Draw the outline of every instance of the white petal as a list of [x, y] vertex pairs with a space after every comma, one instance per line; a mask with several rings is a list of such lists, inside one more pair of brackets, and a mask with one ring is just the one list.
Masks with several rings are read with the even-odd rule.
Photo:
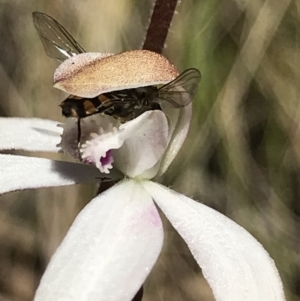
[[161, 220], [152, 199], [142, 186], [132, 180], [127, 180], [118, 184], [92, 200], [79, 214], [61, 245], [52, 258], [37, 290], [35, 301], [72, 301], [76, 300], [85, 301], [130, 301], [143, 283], [155, 262], [161, 250], [163, 239], [163, 230]]
[[58, 122], [47, 120], [35, 118], [0, 118], [0, 150], [19, 149], [31, 151], [41, 151], [56, 152], [60, 149], [56, 146], [60, 141], [60, 136], [62, 133], [62, 129], [58, 126]]
[[35, 158], [23, 156], [9, 155], [0, 155], [0, 194], [11, 191], [35, 188], [44, 187], [63, 186], [78, 183], [88, 183], [99, 182], [103, 175], [94, 167], [81, 164], [66, 162], [56, 161], [40, 158]]
[[[155, 111], [149, 111], [144, 113], [140, 116], [120, 126], [121, 136], [124, 137], [124, 143], [121, 148], [113, 152], [114, 156], [114, 166], [118, 168], [121, 172], [130, 177], [142, 176], [142, 173], [153, 167], [161, 158], [167, 146], [168, 140], [168, 125], [166, 115], [162, 112], [157, 110]], [[149, 173], [147, 175], [149, 178]]]
[[187, 243], [192, 253], [202, 270], [204, 275], [211, 287], [217, 301], [256, 301], [260, 300], [277, 301], [285, 300], [281, 281], [277, 270], [273, 261], [259, 242], [244, 229], [220, 213], [204, 205], [153, 182], [147, 182], [143, 185], [151, 195], [175, 228]]
[[172, 135], [165, 154], [162, 160], [160, 165], [160, 169], [158, 173], [158, 177], [162, 175], [167, 169], [176, 156], [185, 140], [186, 136], [187, 136], [192, 116], [192, 104], [180, 109], [163, 108], [164, 113], [165, 112], [169, 119], [171, 134]]

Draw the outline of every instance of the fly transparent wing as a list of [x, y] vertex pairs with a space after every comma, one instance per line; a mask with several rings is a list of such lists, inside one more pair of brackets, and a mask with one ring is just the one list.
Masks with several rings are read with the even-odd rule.
[[76, 41], [64, 27], [51, 17], [46, 14], [39, 12], [33, 12], [33, 21], [36, 28], [38, 32], [46, 53], [50, 57], [62, 62], [63, 61], [69, 58], [85, 51]]
[[201, 77], [200, 71], [194, 68], [191, 68], [186, 70], [182, 73], [175, 79], [169, 83], [164, 85], [158, 89], [158, 97], [156, 101], [159, 103], [164, 103], [165, 106], [168, 103], [173, 107], [179, 108], [188, 105], [192, 100], [196, 93]]

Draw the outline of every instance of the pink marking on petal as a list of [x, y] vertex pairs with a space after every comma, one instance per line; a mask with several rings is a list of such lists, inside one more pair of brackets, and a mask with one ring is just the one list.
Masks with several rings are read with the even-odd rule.
[[157, 210], [154, 206], [152, 206], [144, 209], [135, 213], [135, 217], [128, 226], [128, 232], [132, 235], [134, 235], [134, 233], [139, 233], [144, 231], [150, 227], [155, 227], [153, 228], [159, 227], [157, 228], [162, 227], [162, 222], [159, 214]]
[[101, 157], [100, 160], [100, 161], [102, 165], [103, 166], [113, 163], [112, 151], [110, 150], [109, 149], [106, 153], [105, 157]]
[[156, 208], [154, 207], [153, 209], [153, 206], [150, 210], [146, 210], [148, 211], [143, 213], [145, 214], [145, 219], [150, 223], [155, 226], [160, 226], [161, 224], [161, 219], [159, 214]]

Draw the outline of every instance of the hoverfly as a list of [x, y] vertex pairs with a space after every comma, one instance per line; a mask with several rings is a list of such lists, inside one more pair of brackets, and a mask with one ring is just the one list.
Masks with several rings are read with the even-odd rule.
[[[74, 117], [78, 118], [78, 144], [80, 141], [80, 119], [95, 114], [101, 113], [112, 116], [119, 119], [123, 122], [130, 120], [149, 110], [160, 110], [162, 105], [168, 105], [175, 108], [184, 107], [190, 103], [197, 89], [201, 77], [200, 72], [196, 69], [192, 68], [186, 70], [172, 81], [160, 87], [154, 86], [148, 86], [122, 90], [115, 91], [101, 94], [93, 98], [85, 98], [71, 95], [61, 103], [62, 113], [65, 117]], [[64, 27], [51, 17], [43, 13], [37, 12], [33, 12], [33, 18], [34, 24], [38, 32], [46, 53], [50, 57], [55, 59], [61, 62], [69, 58], [85, 51], [76, 41]]]

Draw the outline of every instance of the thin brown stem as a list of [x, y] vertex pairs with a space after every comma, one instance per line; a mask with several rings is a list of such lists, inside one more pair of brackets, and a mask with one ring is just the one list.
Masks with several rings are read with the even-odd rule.
[[163, 47], [164, 49], [165, 42], [170, 26], [175, 10], [178, 0], [157, 0], [155, 4], [149, 26], [147, 32], [145, 41], [142, 49], [154, 51], [158, 53], [162, 53]]
[[[153, 51], [159, 53], [163, 53], [162, 52], [169, 29], [175, 10], [178, 0], [156, 0], [149, 26], [147, 32], [144, 44], [143, 49]], [[97, 195], [105, 191], [114, 185], [117, 182], [114, 181], [110, 182], [102, 182], [98, 189]], [[132, 300], [133, 301], [141, 301], [143, 296], [143, 285], [141, 287]]]
[[[158, 53], [162, 53], [172, 20], [178, 0], [156, 0], [149, 26], [147, 32], [143, 47], [143, 49], [153, 51]], [[141, 301], [143, 296], [143, 285], [137, 293], [132, 301]]]

